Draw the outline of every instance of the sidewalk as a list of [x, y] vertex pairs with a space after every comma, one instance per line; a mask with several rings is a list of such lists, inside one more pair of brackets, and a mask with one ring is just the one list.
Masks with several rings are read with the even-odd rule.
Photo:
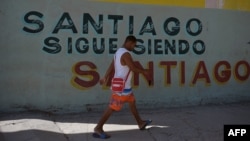
[[[143, 131], [138, 130], [138, 128], [134, 119], [126, 107], [120, 112], [113, 114], [103, 129], [111, 135], [110, 141], [136, 141], [140, 140], [147, 141], [217, 141], [223, 141], [223, 124], [250, 124], [250, 102], [248, 103], [221, 105], [214, 105], [194, 107], [161, 109], [159, 110], [138, 110], [144, 119], [152, 119], [153, 121], [151, 125], [147, 127], [147, 130]], [[0, 141], [100, 141], [101, 139], [92, 138], [93, 129], [102, 114], [103, 113], [89, 113], [69, 114], [55, 115], [47, 113], [37, 112], [25, 112], [27, 113], [0, 114]]]

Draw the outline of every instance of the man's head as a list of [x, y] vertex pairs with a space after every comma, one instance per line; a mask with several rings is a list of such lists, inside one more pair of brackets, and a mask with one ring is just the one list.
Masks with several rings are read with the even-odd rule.
[[127, 36], [125, 42], [124, 41], [124, 46], [127, 50], [132, 51], [134, 48], [136, 44], [136, 38], [134, 36], [130, 35], [131, 36]]

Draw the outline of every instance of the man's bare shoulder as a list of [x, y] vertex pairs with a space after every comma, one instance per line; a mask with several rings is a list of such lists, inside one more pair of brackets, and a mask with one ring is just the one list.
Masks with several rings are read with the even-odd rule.
[[134, 62], [133, 61], [131, 54], [129, 52], [125, 52], [121, 57], [121, 64], [124, 65], [128, 65], [132, 63], [130, 62]]
[[123, 57], [132, 57], [130, 53], [129, 52], [125, 52], [122, 56]]

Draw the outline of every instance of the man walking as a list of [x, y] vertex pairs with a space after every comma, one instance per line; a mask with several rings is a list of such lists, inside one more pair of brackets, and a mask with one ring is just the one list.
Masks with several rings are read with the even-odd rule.
[[120, 93], [114, 92], [112, 92], [112, 94], [109, 106], [106, 110], [98, 123], [94, 129], [93, 137], [99, 138], [103, 139], [110, 138], [110, 135], [106, 134], [103, 129], [103, 126], [108, 119], [114, 111], [120, 111], [124, 103], [129, 103], [129, 106], [132, 113], [135, 118], [137, 123], [140, 130], [144, 130], [146, 126], [150, 124], [152, 122], [151, 120], [147, 120], [145, 121], [141, 119], [137, 110], [135, 102], [135, 98], [132, 91], [131, 85], [131, 81], [132, 75], [131, 71], [138, 73], [142, 73], [145, 75], [149, 75], [149, 71], [148, 70], [139, 68], [135, 65], [131, 55], [129, 52], [133, 50], [136, 44], [136, 38], [133, 36], [127, 36], [125, 41], [123, 45], [123, 47], [119, 48], [115, 54], [115, 56], [106, 73], [104, 77], [100, 80], [100, 84], [103, 85], [112, 74], [112, 71], [114, 68], [115, 72], [114, 77], [126, 79], [124, 91]]

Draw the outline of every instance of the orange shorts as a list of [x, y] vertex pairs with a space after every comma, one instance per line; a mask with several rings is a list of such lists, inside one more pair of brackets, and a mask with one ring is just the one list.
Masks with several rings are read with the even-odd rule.
[[135, 100], [135, 98], [132, 92], [131, 94], [127, 95], [121, 95], [121, 96], [117, 94], [112, 94], [109, 105], [110, 108], [116, 111], [120, 111], [123, 106], [125, 102], [134, 102]]

